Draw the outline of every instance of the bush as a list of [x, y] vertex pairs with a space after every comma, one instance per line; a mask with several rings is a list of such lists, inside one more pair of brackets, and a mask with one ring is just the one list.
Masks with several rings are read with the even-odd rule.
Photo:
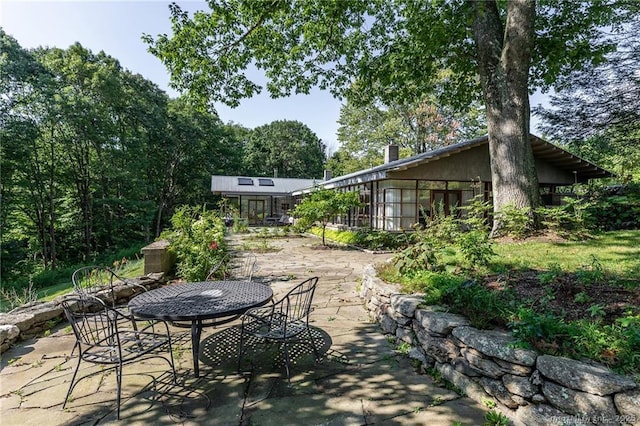
[[500, 234], [510, 236], [517, 239], [523, 239], [530, 235], [534, 231], [535, 227], [534, 226], [533, 215], [530, 208], [524, 208], [520, 209], [511, 204], [506, 204], [500, 211], [496, 213], [496, 219], [501, 223]]
[[207, 211], [203, 209], [184, 206], [179, 208], [171, 219], [172, 229], [164, 231], [159, 238], [169, 241], [169, 249], [176, 257], [176, 271], [179, 276], [189, 281], [203, 280], [207, 275], [209, 270], [223, 258], [226, 253], [226, 243], [224, 238], [226, 229], [223, 218], [215, 211]]
[[505, 318], [510, 310], [513, 300], [512, 294], [508, 291], [498, 292], [494, 292], [470, 280], [466, 280], [460, 284], [448, 287], [442, 296], [441, 302], [451, 307], [453, 312], [466, 316], [474, 327], [481, 328], [489, 328], [493, 326], [503, 327], [506, 323]]
[[602, 230], [640, 229], [640, 183], [633, 183], [623, 186], [604, 188], [592, 189], [588, 191], [585, 197], [590, 201], [587, 212], [591, 217], [596, 228]]
[[392, 250], [408, 246], [410, 237], [407, 233], [394, 233], [383, 230], [369, 229], [361, 229], [356, 232], [353, 244], [371, 250]]
[[472, 230], [461, 233], [458, 237], [456, 243], [463, 255], [467, 264], [473, 269], [475, 269], [488, 266], [495, 253], [493, 249], [493, 240], [490, 239], [486, 231], [482, 230]]

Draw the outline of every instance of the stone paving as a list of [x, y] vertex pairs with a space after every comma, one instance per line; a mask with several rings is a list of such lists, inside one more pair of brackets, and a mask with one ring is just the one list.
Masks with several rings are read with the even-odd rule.
[[[204, 425], [482, 425], [487, 408], [437, 384], [429, 376], [417, 374], [409, 361], [387, 341], [377, 324], [371, 322], [356, 292], [365, 264], [384, 262], [388, 255], [364, 253], [356, 250], [322, 248], [316, 237], [292, 237], [260, 241], [246, 236], [234, 238], [233, 244], [240, 250], [255, 248], [268, 249], [258, 253], [257, 279], [272, 286], [276, 299], [297, 283], [313, 275], [320, 278], [311, 316], [314, 338], [322, 346], [323, 360], [315, 365], [310, 349], [303, 346], [294, 348], [290, 388], [287, 384], [281, 353], [274, 347], [251, 349], [238, 374], [237, 351], [238, 331], [236, 327], [205, 329], [202, 336], [199, 379], [194, 377], [189, 336], [182, 329], [174, 329], [174, 354], [179, 377], [177, 385], [173, 383], [164, 362], [151, 360], [124, 366], [120, 422], [129, 425], [169, 424]], [[74, 339], [67, 324], [61, 324], [48, 335], [22, 342], [2, 355], [0, 378], [0, 422], [1, 426], [20, 425], [75, 425], [116, 423], [115, 376], [111, 369], [79, 382], [74, 389], [71, 400], [63, 411], [62, 404], [77, 361], [77, 352], [71, 356]], [[100, 369], [83, 362], [81, 374]]]

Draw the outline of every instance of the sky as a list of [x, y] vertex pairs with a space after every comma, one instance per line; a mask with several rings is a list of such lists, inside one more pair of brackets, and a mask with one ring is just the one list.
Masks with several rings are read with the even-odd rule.
[[[106, 1], [84, 0], [64, 1], [0, 0], [0, 26], [24, 48], [49, 47], [67, 48], [76, 42], [96, 53], [102, 51], [118, 60], [122, 67], [139, 74], [155, 83], [173, 98], [179, 94], [168, 87], [169, 75], [161, 61], [147, 51], [147, 46], [141, 39], [142, 35], [171, 34], [169, 1], [157, 0], [114, 0]], [[315, 89], [308, 95], [299, 95], [278, 99], [271, 99], [265, 90], [259, 95], [241, 101], [240, 107], [233, 109], [223, 104], [214, 104], [220, 118], [224, 123], [233, 122], [249, 128], [253, 128], [279, 120], [296, 120], [308, 126], [326, 145], [328, 155], [338, 149], [337, 135], [338, 121], [342, 101], [335, 98], [328, 92]], [[206, 2], [193, 0], [175, 0], [186, 11], [207, 10]], [[541, 101], [540, 95], [535, 95], [531, 101], [532, 107]], [[536, 120], [532, 116], [532, 129], [535, 130]]]
[[[106, 1], [50, 1], [0, 0], [0, 26], [24, 48], [34, 48], [40, 46], [66, 48], [77, 42], [95, 53], [102, 51], [118, 60], [123, 68], [142, 75], [155, 83], [173, 98], [179, 94], [168, 87], [169, 75], [161, 61], [147, 51], [147, 45], [140, 39], [143, 34], [157, 35], [171, 32], [169, 7], [170, 1], [155, 0], [133, 1], [116, 0]], [[328, 92], [317, 89], [306, 95], [296, 95], [288, 98], [272, 99], [265, 92], [252, 98], [242, 100], [240, 106], [234, 109], [221, 104], [214, 104], [223, 123], [233, 122], [249, 128], [253, 128], [279, 120], [296, 120], [308, 126], [327, 146], [328, 154], [338, 149], [336, 133], [338, 128], [337, 122], [342, 102], [336, 99]], [[187, 11], [207, 10], [206, 2], [177, 0], [177, 4]]]

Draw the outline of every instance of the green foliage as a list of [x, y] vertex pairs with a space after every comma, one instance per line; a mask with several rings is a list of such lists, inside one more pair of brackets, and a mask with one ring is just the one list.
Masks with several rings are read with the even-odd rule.
[[486, 124], [479, 117], [479, 107], [475, 103], [468, 114], [462, 114], [438, 103], [433, 99], [425, 99], [412, 104], [394, 103], [387, 107], [376, 104], [359, 105], [349, 102], [342, 106], [338, 122], [340, 126], [337, 134], [340, 147], [328, 161], [327, 168], [333, 171], [335, 175], [342, 175], [366, 169], [383, 163], [383, 149], [392, 141], [400, 146], [400, 157], [406, 157], [452, 144], [463, 139], [469, 139], [486, 133]]
[[442, 303], [450, 306], [453, 312], [464, 314], [471, 322], [473, 326], [480, 328], [489, 328], [493, 326], [504, 326], [506, 322], [505, 317], [509, 311], [512, 301], [512, 295], [509, 291], [499, 292], [491, 291], [483, 286], [479, 285], [472, 281], [465, 281], [458, 285], [447, 288], [443, 294], [441, 300]]
[[[539, 313], [528, 307], [519, 307], [511, 316], [509, 327], [521, 344], [531, 347], [548, 354], [570, 356], [577, 358], [588, 358], [607, 365], [615, 370], [625, 373], [637, 373], [640, 369], [640, 315], [629, 313], [619, 318], [612, 324], [604, 324], [597, 320], [593, 321], [582, 320], [570, 323], [565, 322], [563, 318], [547, 313]], [[589, 309], [596, 318], [603, 315], [602, 307], [598, 305], [592, 305]]]
[[249, 132], [247, 144], [244, 149], [244, 164], [247, 168], [249, 174], [257, 176], [271, 176], [275, 169], [280, 177], [301, 178], [322, 177], [325, 158], [325, 147], [321, 140], [305, 125], [297, 121], [281, 120], [257, 127]]
[[38, 294], [31, 280], [28, 286], [24, 287], [20, 290], [13, 288], [7, 288], [3, 286], [0, 290], [0, 298], [2, 302], [2, 308], [1, 312], [9, 311], [15, 308], [38, 300]]
[[579, 303], [586, 303], [593, 299], [586, 293], [584, 292], [579, 292], [575, 294], [574, 298], [574, 302]]
[[635, 182], [620, 187], [606, 188], [591, 187], [585, 196], [589, 201], [586, 213], [591, 217], [597, 229], [602, 230], [635, 229], [640, 229], [640, 183]]
[[242, 145], [237, 131], [223, 126], [215, 114], [198, 111], [183, 98], [171, 99], [153, 83], [122, 68], [116, 59], [101, 52], [94, 53], [77, 43], [66, 49], [48, 48], [24, 49], [0, 28], [0, 43], [8, 61], [0, 60], [0, 78], [2, 123], [0, 127], [0, 170], [2, 185], [2, 200], [0, 204], [3, 283], [32, 275], [35, 288], [40, 286], [39, 277], [41, 269], [65, 269], [68, 265], [95, 263], [106, 253], [139, 242], [153, 240], [168, 223], [175, 206], [183, 204], [198, 205], [211, 197], [207, 184], [212, 173], [237, 173], [241, 171]]
[[294, 209], [291, 214], [293, 217], [301, 219], [303, 224], [312, 224], [319, 221], [323, 229], [322, 238], [322, 243], [326, 246], [325, 237], [325, 231], [327, 224], [339, 215], [346, 214], [350, 209], [361, 205], [359, 198], [359, 194], [351, 191], [341, 192], [329, 189], [316, 189], [308, 195]]
[[489, 238], [488, 229], [484, 216], [489, 207], [487, 203], [476, 201], [467, 206], [467, 215], [463, 218], [458, 218], [457, 214], [445, 215], [441, 206], [433, 206], [436, 213], [425, 227], [417, 227], [412, 237], [414, 244], [410, 245], [395, 255], [393, 261], [402, 273], [409, 274], [414, 274], [422, 269], [430, 271], [441, 271], [445, 269], [447, 261], [452, 254], [459, 253], [463, 260], [462, 265], [468, 269], [478, 269], [488, 266], [495, 254], [493, 250], [494, 241]]
[[579, 239], [588, 236], [588, 231], [593, 228], [592, 217], [590, 210], [594, 204], [582, 198], [576, 198], [564, 197], [562, 205], [551, 207], [539, 207], [535, 212], [544, 228], [548, 229], [566, 238], [575, 239]]
[[[558, 354], [561, 349], [566, 353], [571, 347], [568, 339], [570, 326], [562, 319], [550, 313], [539, 313], [530, 307], [520, 306], [510, 316], [508, 324], [513, 336], [526, 346], [531, 347], [537, 346], [538, 349], [552, 349], [551, 354]], [[541, 345], [537, 342], [545, 342], [547, 345]]]
[[576, 272], [577, 280], [582, 284], [586, 285], [597, 284], [603, 281], [605, 277], [605, 273], [603, 265], [595, 255], [591, 255], [590, 263], [586, 265], [582, 265]]
[[223, 258], [226, 252], [226, 243], [224, 238], [226, 229], [224, 222], [216, 211], [207, 211], [201, 208], [195, 208], [187, 206], [183, 206], [177, 209], [171, 220], [172, 228], [163, 232], [159, 238], [169, 240], [169, 250], [176, 256], [177, 274], [186, 280], [191, 281], [204, 280], [209, 270]]
[[468, 266], [475, 267], [484, 267], [488, 266], [495, 255], [493, 248], [494, 243], [489, 237], [488, 233], [483, 230], [473, 230], [459, 234], [456, 242], [465, 259]]
[[502, 413], [496, 410], [492, 409], [485, 414], [484, 418], [484, 422], [481, 426], [509, 426], [511, 423], [508, 417]]
[[541, 284], [545, 285], [554, 282], [558, 278], [563, 275], [564, 271], [563, 271], [561, 266], [557, 263], [552, 263], [549, 267], [547, 271], [538, 274], [538, 278]]
[[435, 246], [431, 240], [424, 240], [411, 245], [394, 255], [393, 261], [400, 273], [410, 275], [424, 270], [429, 271], [438, 271], [444, 269], [441, 259], [442, 255], [442, 251], [439, 247]]
[[353, 243], [354, 245], [372, 250], [392, 250], [408, 246], [411, 236], [405, 232], [399, 233], [392, 233], [384, 230], [370, 229], [360, 229], [356, 231]]
[[496, 213], [495, 217], [502, 225], [500, 232], [503, 235], [511, 236], [516, 239], [523, 239], [530, 235], [534, 230], [535, 228], [533, 215], [530, 208], [518, 208], [513, 204], [510, 203], [503, 206], [501, 210]]
[[[631, 311], [616, 319], [613, 324], [605, 323], [606, 307], [600, 303], [595, 303], [586, 291], [576, 293], [573, 302], [585, 304], [584, 310], [590, 318], [577, 321], [569, 321], [562, 316], [545, 310], [545, 301], [551, 301], [557, 298], [554, 284], [566, 274], [575, 274], [581, 285], [591, 285], [604, 282], [613, 283], [616, 278], [609, 271], [625, 262], [627, 266], [617, 272], [629, 277], [631, 285], [637, 287], [638, 251], [638, 233], [627, 231], [598, 236], [585, 242], [560, 244], [544, 243], [518, 243], [502, 244], [495, 246], [503, 256], [517, 249], [521, 251], [521, 262], [517, 267], [529, 269], [533, 265], [545, 271], [537, 274], [544, 291], [534, 306], [532, 301], [516, 299], [511, 286], [505, 285], [499, 290], [480, 285], [462, 275], [459, 268], [455, 274], [442, 271], [415, 270], [403, 273], [392, 262], [376, 267], [379, 275], [384, 281], [398, 283], [404, 291], [425, 294], [425, 304], [446, 306], [449, 311], [458, 313], [470, 319], [473, 325], [480, 328], [506, 327], [510, 329], [520, 346], [532, 348], [545, 353], [576, 358], [588, 358], [606, 364], [615, 370], [634, 374], [640, 370], [640, 317], [637, 312]], [[487, 265], [494, 269], [500, 267], [500, 263]], [[602, 258], [610, 259], [606, 265], [602, 263]], [[627, 263], [632, 257], [636, 262]], [[509, 266], [506, 272], [515, 267]]]
[[[370, 250], [392, 250], [406, 247], [411, 240], [412, 235], [404, 232], [400, 233], [395, 233], [382, 230], [364, 228], [360, 228], [356, 230], [325, 229], [325, 238], [347, 245], [351, 245]], [[321, 236], [322, 234], [322, 229], [317, 230], [312, 228], [309, 232]]]

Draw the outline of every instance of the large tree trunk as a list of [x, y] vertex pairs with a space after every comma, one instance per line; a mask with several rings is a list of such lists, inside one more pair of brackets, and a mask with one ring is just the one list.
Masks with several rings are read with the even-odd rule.
[[[533, 211], [539, 204], [539, 191], [534, 159], [529, 136], [530, 116], [528, 89], [528, 79], [534, 36], [535, 0], [510, 0], [507, 4], [506, 24], [502, 23], [495, 0], [478, 1], [471, 1], [475, 9], [474, 32], [478, 56], [481, 82], [486, 106], [493, 191], [493, 202], [494, 212], [499, 212], [505, 205], [510, 204], [519, 209], [529, 208], [533, 224]], [[503, 225], [499, 219], [494, 219], [492, 235], [496, 235]]]

